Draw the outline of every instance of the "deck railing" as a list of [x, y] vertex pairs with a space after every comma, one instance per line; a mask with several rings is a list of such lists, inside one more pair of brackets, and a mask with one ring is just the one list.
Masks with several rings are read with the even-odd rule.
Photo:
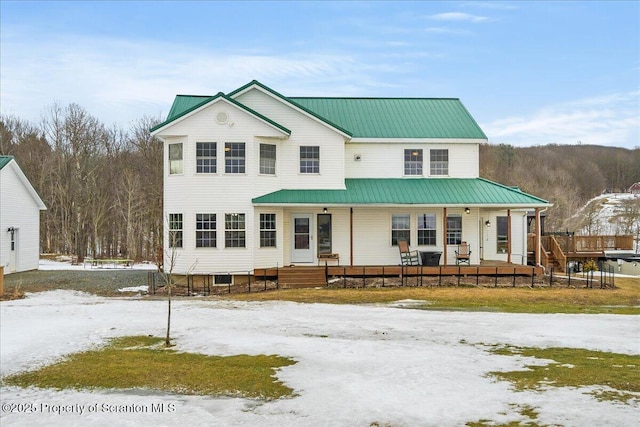
[[620, 235], [616, 236], [606, 235], [599, 236], [545, 236], [555, 238], [564, 253], [568, 252], [572, 253], [579, 252], [602, 252], [606, 250], [633, 250], [633, 235]]

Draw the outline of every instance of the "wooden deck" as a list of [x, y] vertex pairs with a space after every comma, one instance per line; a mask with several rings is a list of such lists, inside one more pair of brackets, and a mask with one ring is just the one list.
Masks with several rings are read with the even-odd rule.
[[421, 276], [425, 277], [460, 276], [512, 276], [529, 277], [542, 275], [544, 270], [540, 267], [517, 265], [495, 262], [478, 265], [462, 266], [451, 265], [431, 266], [404, 266], [396, 265], [374, 266], [333, 266], [329, 265], [321, 266], [296, 266], [265, 268], [254, 269], [254, 276], [257, 281], [263, 278], [276, 278], [281, 287], [305, 287], [326, 286], [328, 278], [335, 277], [410, 277]]

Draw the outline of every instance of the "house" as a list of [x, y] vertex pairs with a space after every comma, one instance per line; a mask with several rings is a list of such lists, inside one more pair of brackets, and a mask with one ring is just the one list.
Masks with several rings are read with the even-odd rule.
[[632, 194], [640, 194], [640, 182], [636, 182], [629, 187], [628, 192]]
[[165, 121], [150, 130], [164, 145], [164, 176], [165, 258], [172, 254], [174, 273], [192, 272], [250, 274], [256, 268], [296, 265], [316, 265], [319, 257], [329, 257], [344, 265], [399, 265], [398, 240], [409, 240], [410, 248], [441, 253], [440, 264], [455, 264], [455, 252], [462, 241], [470, 243], [472, 265], [484, 259], [527, 264], [527, 210], [533, 210], [536, 216], [550, 205], [546, 200], [479, 177], [479, 145], [488, 139], [459, 99], [407, 98], [331, 98], [287, 97], [255, 80], [230, 93], [211, 96], [177, 95]]
[[0, 156], [0, 266], [4, 267], [4, 274], [37, 269], [39, 261], [40, 217], [40, 211], [47, 208], [24, 174], [12, 156]]

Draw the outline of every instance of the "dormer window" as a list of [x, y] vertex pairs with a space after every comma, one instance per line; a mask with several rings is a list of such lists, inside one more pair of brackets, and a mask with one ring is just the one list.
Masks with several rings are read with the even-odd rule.
[[419, 176], [423, 174], [423, 149], [404, 149], [404, 175]]

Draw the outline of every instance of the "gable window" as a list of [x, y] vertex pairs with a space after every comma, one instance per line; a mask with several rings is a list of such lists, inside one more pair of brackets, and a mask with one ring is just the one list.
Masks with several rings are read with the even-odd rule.
[[173, 214], [169, 214], [169, 246], [175, 248], [179, 248], [183, 247], [183, 215], [175, 213]]
[[448, 149], [431, 149], [430, 152], [430, 175], [448, 175], [448, 161], [449, 163]]
[[418, 245], [436, 245], [436, 214], [419, 214], [418, 217]]
[[458, 215], [447, 215], [447, 234], [446, 238], [447, 240], [447, 244], [454, 245], [459, 245], [462, 240], [462, 216]]
[[245, 143], [225, 143], [225, 173], [245, 173], [245, 164], [246, 160], [245, 147]]
[[216, 214], [196, 214], [196, 247], [203, 247], [216, 248]]
[[399, 240], [405, 240], [410, 243], [410, 214], [392, 214], [391, 234], [392, 246], [397, 245]]
[[404, 149], [404, 175], [423, 175], [423, 149]]
[[497, 225], [496, 230], [497, 228], [497, 244], [496, 248], [498, 253], [506, 253], [508, 248], [508, 218], [505, 216], [498, 216], [496, 219]]
[[319, 174], [319, 164], [320, 160], [319, 153], [319, 146], [300, 146], [300, 173], [309, 174]]
[[225, 214], [225, 247], [246, 247], [245, 221], [245, 214], [237, 213], [233, 213], [229, 214]]
[[276, 247], [276, 214], [260, 214], [260, 247]]
[[260, 174], [275, 175], [276, 171], [276, 146], [271, 144], [260, 144]]
[[197, 142], [196, 145], [196, 173], [217, 173], [217, 143], [213, 142]]
[[183, 144], [181, 143], [168, 144], [169, 166], [169, 174], [183, 174]]

